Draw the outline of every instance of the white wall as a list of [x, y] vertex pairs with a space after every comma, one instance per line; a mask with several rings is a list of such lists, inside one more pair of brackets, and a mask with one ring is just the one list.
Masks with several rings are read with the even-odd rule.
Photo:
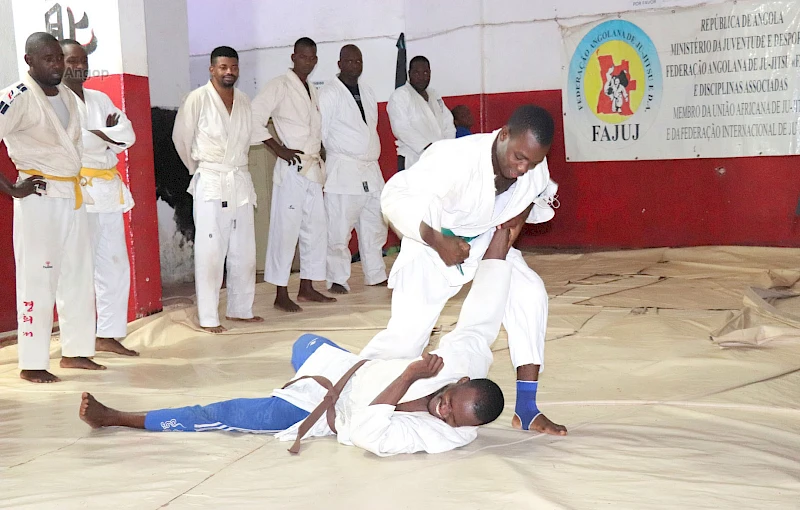
[[18, 80], [19, 76], [16, 46], [14, 28], [14, 21], [12, 13], [12, 0], [0, 0], [0, 12], [8, 14], [0, 18], [0, 87], [4, 88], [9, 85]]
[[187, 17], [187, 0], [144, 0], [144, 9], [147, 44], [147, 61], [151, 102], [152, 107], [177, 108], [185, 95], [190, 91], [189, 54], [189, 31]]
[[400, 2], [360, 0], [297, 0], [290, 2], [275, 0], [231, 0], [224, 2], [209, 0], [188, 0], [192, 88], [207, 81], [208, 58], [212, 49], [219, 45], [231, 45], [240, 52], [241, 62], [240, 88], [252, 96], [270, 79], [290, 67], [291, 44], [300, 36], [309, 36], [318, 43], [319, 63], [311, 78], [316, 82], [331, 79], [337, 72], [338, 51], [343, 44], [356, 43], [364, 54], [364, 73], [361, 79], [373, 86], [380, 101], [386, 101], [393, 88], [396, 53], [395, 42], [401, 32], [405, 32], [409, 58], [422, 53], [431, 60], [433, 88], [444, 95], [453, 95], [559, 89], [561, 85], [561, 49], [560, 26], [585, 22], [598, 15], [651, 8], [682, 7], [708, 3], [720, 3], [726, 0], [407, 0]]

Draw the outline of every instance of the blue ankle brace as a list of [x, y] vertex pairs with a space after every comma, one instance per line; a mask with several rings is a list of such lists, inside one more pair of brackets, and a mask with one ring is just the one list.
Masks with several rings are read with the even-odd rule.
[[520, 419], [521, 425], [523, 430], [528, 430], [535, 418], [541, 413], [537, 406], [536, 400], [536, 396], [538, 385], [538, 381], [517, 381], [516, 384], [517, 395], [516, 400], [515, 415]]

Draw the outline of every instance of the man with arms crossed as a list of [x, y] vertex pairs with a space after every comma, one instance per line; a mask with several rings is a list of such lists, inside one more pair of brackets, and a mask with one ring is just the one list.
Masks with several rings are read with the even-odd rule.
[[106, 94], [82, 87], [88, 76], [88, 57], [84, 48], [76, 40], [66, 39], [60, 42], [65, 58], [64, 84], [75, 93], [81, 124], [83, 150], [81, 174], [84, 196], [89, 195], [94, 203], [86, 205], [93, 256], [97, 319], [96, 350], [136, 357], [137, 352], [124, 347], [117, 339], [127, 337], [128, 302], [130, 289], [130, 270], [123, 215], [135, 205], [130, 192], [122, 181], [116, 168], [118, 155], [135, 143], [135, 134], [131, 123], [123, 112], [117, 108]]

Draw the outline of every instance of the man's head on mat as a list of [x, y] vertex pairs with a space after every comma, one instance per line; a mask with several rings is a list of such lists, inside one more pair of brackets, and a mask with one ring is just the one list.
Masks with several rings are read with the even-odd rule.
[[554, 121], [548, 112], [542, 108], [534, 105], [522, 105], [515, 110], [506, 124], [499, 133], [495, 143], [494, 165], [496, 174], [500, 174], [507, 179], [517, 179], [542, 162], [549, 151], [554, 135]]
[[433, 395], [427, 405], [428, 410], [431, 415], [442, 420], [452, 427], [471, 426], [477, 426], [490, 423], [499, 417], [504, 407], [504, 396], [498, 385], [489, 379], [471, 379], [464, 377], [456, 383], [445, 386]]

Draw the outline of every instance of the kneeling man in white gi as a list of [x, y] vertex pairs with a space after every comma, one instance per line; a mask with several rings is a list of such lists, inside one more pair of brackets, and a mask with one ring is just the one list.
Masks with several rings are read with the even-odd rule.
[[126, 338], [130, 282], [130, 270], [123, 214], [133, 208], [134, 202], [127, 186], [123, 183], [117, 170], [117, 155], [132, 146], [135, 141], [133, 126], [124, 113], [116, 107], [107, 95], [97, 90], [85, 89], [83, 85], [88, 76], [88, 58], [85, 49], [76, 40], [66, 39], [60, 42], [64, 53], [66, 71], [63, 81], [78, 98], [77, 104], [81, 122], [83, 150], [81, 174], [84, 194], [90, 196], [93, 203], [86, 205], [93, 255], [97, 318], [96, 350], [137, 357], [137, 352], [124, 347], [116, 338]]
[[296, 441], [289, 452], [297, 453], [302, 438], [335, 434], [341, 444], [358, 446], [380, 456], [419, 452], [439, 453], [469, 444], [477, 437], [477, 426], [494, 421], [502, 413], [504, 402], [502, 391], [496, 384], [485, 378], [492, 362], [491, 346], [498, 334], [512, 275], [511, 264], [504, 260], [510, 245], [510, 229], [499, 230], [486, 252], [462, 308], [457, 327], [442, 338], [439, 349], [419, 359], [365, 360], [338, 347], [329, 340], [313, 335], [304, 335], [294, 344], [292, 362], [297, 370], [297, 377], [269, 398], [232, 400], [209, 405], [159, 410], [146, 413], [125, 413], [105, 407], [87, 393], [83, 394], [78, 416], [93, 427], [120, 426], [158, 431], [194, 431], [227, 430], [254, 432], [276, 432], [279, 439]]
[[187, 96], [176, 117], [173, 132], [173, 141], [180, 158], [193, 176], [188, 191], [194, 196], [193, 215], [195, 226], [195, 283], [200, 326], [209, 332], [220, 333], [225, 331], [219, 320], [219, 293], [227, 267], [227, 319], [248, 322], [263, 322], [262, 318], [254, 315], [252, 310], [255, 292], [256, 260], [254, 209], [257, 199], [248, 167], [248, 157], [252, 125], [252, 113], [249, 97], [234, 87], [239, 75], [238, 53], [232, 48], [223, 46], [214, 49], [211, 55], [210, 81]]
[[87, 215], [80, 186], [81, 152], [81, 127], [75, 95], [61, 83], [64, 72], [64, 56], [58, 41], [50, 34], [40, 32], [30, 35], [25, 44], [25, 60], [30, 69], [21, 80], [0, 92], [0, 134], [19, 173], [18, 182], [12, 185], [5, 177], [0, 177], [0, 190], [14, 197], [13, 238], [16, 270], [16, 289], [20, 378], [39, 383], [59, 382], [59, 378], [47, 371], [49, 367], [54, 303], [58, 310], [62, 356], [60, 367], [98, 370], [106, 368], [88, 359], [95, 355], [95, 305], [92, 256]]

